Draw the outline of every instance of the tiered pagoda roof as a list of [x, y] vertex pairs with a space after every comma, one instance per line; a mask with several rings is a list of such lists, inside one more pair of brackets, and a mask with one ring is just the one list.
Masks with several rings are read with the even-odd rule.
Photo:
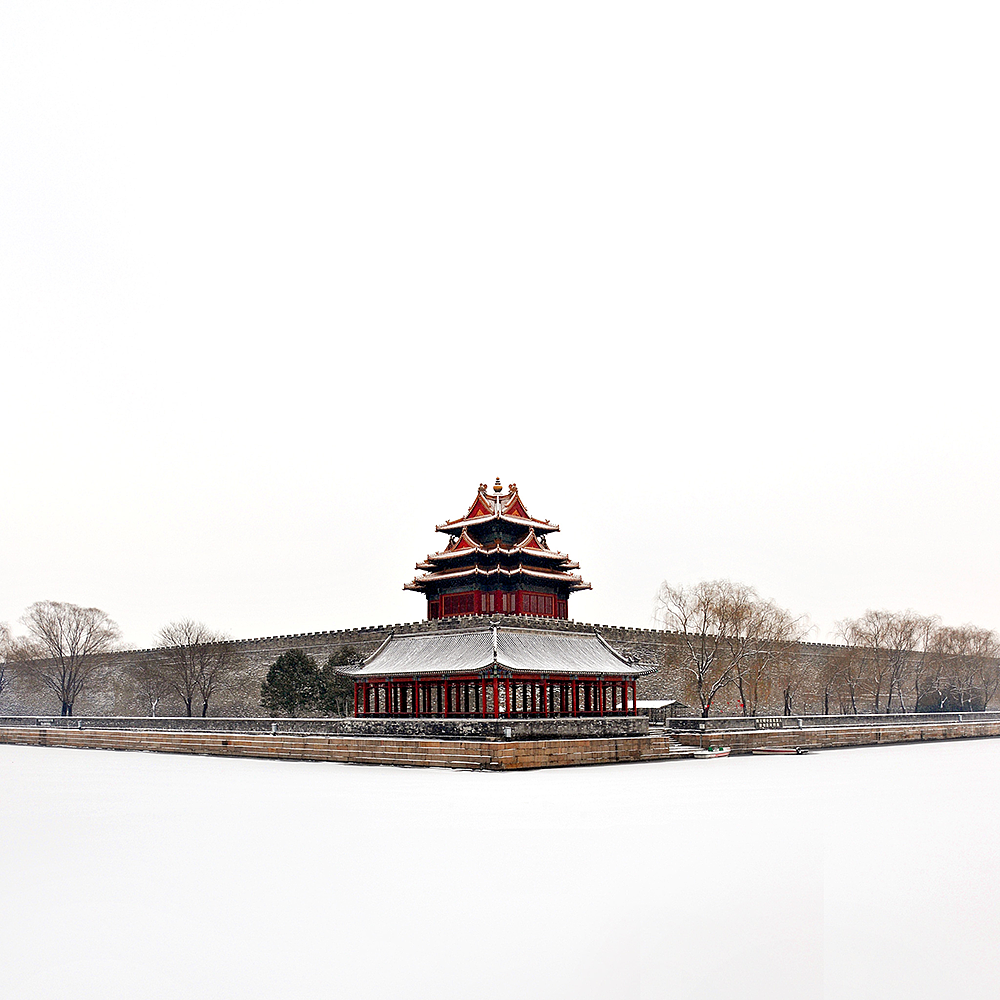
[[[436, 530], [450, 536], [443, 551], [429, 555], [415, 566], [422, 573], [403, 588], [426, 593], [429, 601], [444, 593], [472, 592], [541, 593], [565, 602], [570, 592], [592, 589], [577, 572], [579, 565], [564, 554], [549, 548], [546, 535], [559, 530], [559, 525], [532, 517], [519, 496], [516, 484], [511, 484], [505, 493], [498, 478], [491, 493], [487, 484], [480, 484], [475, 498], [464, 516], [437, 525]], [[476, 610], [515, 610], [515, 607], [477, 606]], [[564, 618], [554, 610], [537, 612]]]

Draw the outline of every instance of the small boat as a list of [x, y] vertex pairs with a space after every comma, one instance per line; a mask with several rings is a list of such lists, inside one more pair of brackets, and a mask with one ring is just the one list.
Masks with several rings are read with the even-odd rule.
[[804, 747], [784, 747], [774, 746], [772, 747], [761, 747], [753, 748], [751, 753], [755, 755], [800, 755], [808, 752]]
[[726, 757], [730, 755], [731, 747], [710, 747], [708, 748], [700, 748], [693, 751], [694, 758], [707, 758]]

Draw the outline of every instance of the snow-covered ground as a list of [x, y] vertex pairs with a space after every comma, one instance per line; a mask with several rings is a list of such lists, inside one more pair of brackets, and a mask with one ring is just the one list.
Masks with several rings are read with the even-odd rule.
[[815, 753], [792, 759], [734, 758], [496, 774], [0, 746], [0, 860], [4, 874], [0, 928], [0, 988], [36, 998], [340, 998], [359, 1000], [673, 997], [695, 988], [708, 998], [850, 998], [995, 997], [1000, 882], [1000, 740]]

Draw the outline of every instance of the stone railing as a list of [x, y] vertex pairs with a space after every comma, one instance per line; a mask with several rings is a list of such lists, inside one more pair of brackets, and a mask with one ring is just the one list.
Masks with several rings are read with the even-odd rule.
[[351, 737], [378, 737], [498, 740], [592, 739], [647, 736], [650, 724], [645, 716], [608, 715], [603, 717], [490, 719], [474, 718], [325, 718], [169, 717], [101, 716], [79, 717], [44, 716], [0, 716], [0, 727], [34, 728], [40, 730], [87, 730], [201, 732], [283, 735], [288, 734]]

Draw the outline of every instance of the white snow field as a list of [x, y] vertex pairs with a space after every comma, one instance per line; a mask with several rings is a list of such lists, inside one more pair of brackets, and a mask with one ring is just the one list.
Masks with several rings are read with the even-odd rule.
[[1000, 883], [1000, 739], [983, 741], [825, 752], [789, 759], [743, 758], [620, 765], [515, 773], [484, 773], [0, 746], [3, 895], [0, 934], [0, 995], [40, 998], [342, 998], [356, 1000], [676, 997], [692, 990], [707, 998], [995, 998]]

